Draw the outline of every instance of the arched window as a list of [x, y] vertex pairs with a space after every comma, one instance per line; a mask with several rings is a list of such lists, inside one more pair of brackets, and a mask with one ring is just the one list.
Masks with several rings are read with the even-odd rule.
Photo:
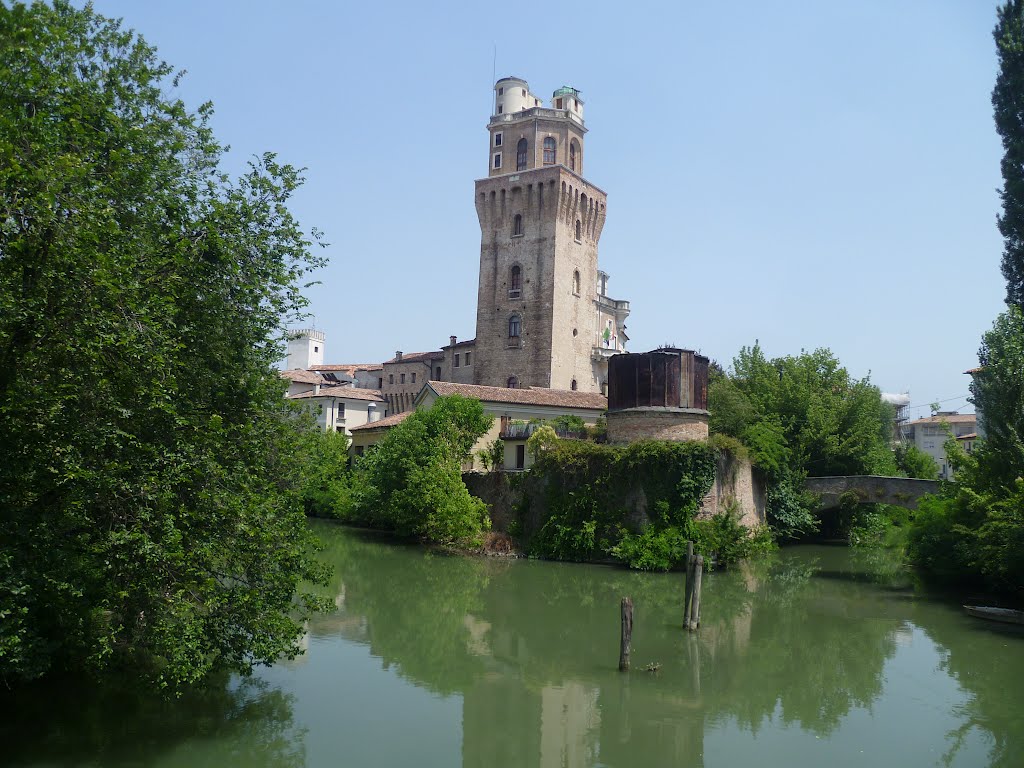
[[556, 140], [552, 137], [545, 137], [543, 144], [543, 165], [551, 165], [555, 164], [556, 146]]
[[513, 375], [508, 378], [506, 384], [506, 388], [518, 388], [518, 381], [517, 376]]
[[577, 391], [578, 385], [577, 386], [577, 381], [576, 379], [572, 379], [571, 384], [571, 390], [573, 391]]
[[514, 216], [513, 229], [513, 236], [518, 236], [523, 234], [523, 220], [521, 214], [517, 214]]
[[516, 170], [524, 170], [527, 166], [527, 154], [528, 144], [526, 138], [521, 138], [517, 145], [517, 153]]
[[578, 142], [574, 139], [570, 142], [569, 153], [569, 166], [571, 171], [577, 172], [578, 170], [577, 166], [578, 150]]
[[581, 241], [581, 231], [582, 233], [581, 225], [581, 221], [577, 218], [575, 225], [575, 238], [577, 241]]
[[521, 291], [521, 268], [518, 264], [511, 267], [509, 275], [509, 298], [519, 298]]
[[521, 318], [518, 314], [514, 314], [509, 318], [508, 335], [510, 339], [518, 339], [521, 334]]
[[578, 270], [575, 270], [573, 274], [573, 293], [579, 296], [580, 292], [580, 274]]

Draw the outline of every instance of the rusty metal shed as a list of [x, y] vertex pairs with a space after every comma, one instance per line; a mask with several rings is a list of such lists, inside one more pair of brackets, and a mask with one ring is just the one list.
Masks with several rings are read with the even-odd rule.
[[664, 348], [644, 353], [626, 353], [614, 355], [609, 361], [608, 388], [608, 406], [610, 411], [642, 407], [659, 407], [707, 409], [707, 395], [709, 359], [690, 350], [671, 348]]

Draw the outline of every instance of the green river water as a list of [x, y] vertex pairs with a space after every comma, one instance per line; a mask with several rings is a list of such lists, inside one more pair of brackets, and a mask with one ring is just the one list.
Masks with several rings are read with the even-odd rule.
[[[841, 768], [848, 766], [1024, 766], [1024, 631], [967, 617], [950, 598], [934, 598], [912, 589], [910, 577], [884, 553], [832, 547], [798, 547], [704, 579], [702, 627], [692, 635], [681, 630], [682, 575], [637, 573], [608, 567], [444, 556], [326, 523], [314, 523], [335, 573], [329, 591], [338, 610], [310, 622], [305, 655], [243, 679], [232, 678], [173, 702], [96, 690], [38, 689], [22, 695], [3, 719], [0, 764], [18, 766], [540, 766], [544, 767], [623, 766]], [[618, 673], [619, 599], [626, 594], [635, 601], [633, 672]]]

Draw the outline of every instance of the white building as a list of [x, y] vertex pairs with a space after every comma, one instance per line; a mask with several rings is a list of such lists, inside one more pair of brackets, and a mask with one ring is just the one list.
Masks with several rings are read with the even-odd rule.
[[953, 412], [939, 412], [932, 416], [908, 422], [902, 426], [902, 438], [913, 443], [917, 448], [931, 456], [939, 466], [941, 479], [953, 479], [953, 470], [946, 459], [945, 444], [951, 436], [958, 439], [970, 435], [976, 434], [976, 414], [960, 414]]

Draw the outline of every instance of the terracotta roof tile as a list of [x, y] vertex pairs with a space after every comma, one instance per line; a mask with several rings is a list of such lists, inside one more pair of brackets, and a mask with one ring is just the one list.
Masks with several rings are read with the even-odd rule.
[[322, 384], [325, 380], [320, 374], [313, 371], [308, 371], [301, 369], [293, 369], [280, 372], [281, 377], [289, 380], [295, 382], [311, 384]]
[[444, 355], [443, 351], [436, 351], [413, 353], [403, 353], [401, 361], [396, 358], [385, 361], [383, 365], [408, 363], [413, 362], [421, 362], [426, 363], [432, 360], [439, 359], [443, 359]]
[[907, 425], [922, 424], [947, 423], [951, 424], [974, 423], [977, 417], [976, 414], [950, 414], [946, 415], [936, 415], [908, 422]]
[[961, 440], [976, 439], [977, 437], [977, 433], [971, 433], [955, 437], [957, 440]]
[[353, 376], [357, 370], [370, 370], [373, 366], [380, 367], [378, 362], [373, 364], [335, 364], [311, 366], [309, 370], [313, 371], [336, 372], [346, 372], [349, 376]]
[[414, 411], [407, 411], [400, 413], [391, 415], [382, 419], [349, 429], [351, 432], [362, 431], [370, 431], [380, 429], [387, 429], [403, 421]]
[[440, 396], [455, 394], [478, 399], [482, 401], [530, 405], [543, 405], [567, 408], [575, 408], [597, 410], [607, 410], [607, 398], [602, 394], [543, 388], [508, 388], [435, 381], [430, 381], [426, 386], [431, 387]]
[[385, 399], [379, 391], [345, 386], [324, 387], [322, 386], [318, 395], [313, 391], [303, 392], [288, 396], [289, 399], [305, 399], [321, 397], [332, 397], [341, 399], [358, 400], [364, 400], [385, 402]]

